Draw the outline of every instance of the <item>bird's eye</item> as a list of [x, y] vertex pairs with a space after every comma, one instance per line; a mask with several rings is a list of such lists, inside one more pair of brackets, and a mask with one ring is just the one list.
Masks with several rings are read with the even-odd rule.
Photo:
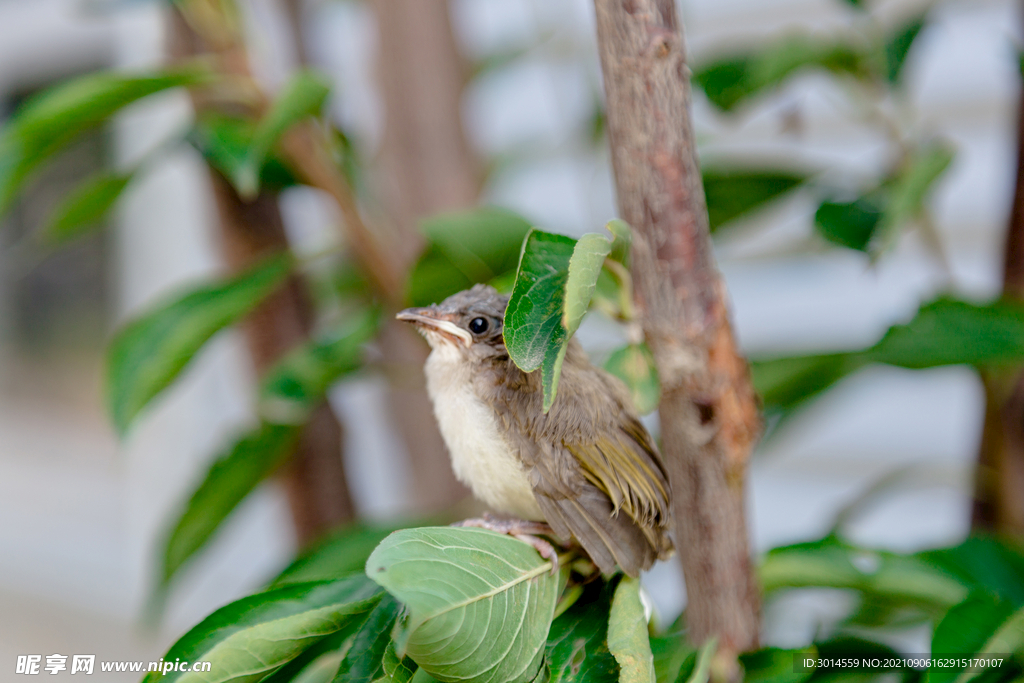
[[469, 330], [475, 334], [481, 334], [487, 330], [489, 325], [487, 319], [482, 317], [478, 317], [471, 320], [469, 324]]

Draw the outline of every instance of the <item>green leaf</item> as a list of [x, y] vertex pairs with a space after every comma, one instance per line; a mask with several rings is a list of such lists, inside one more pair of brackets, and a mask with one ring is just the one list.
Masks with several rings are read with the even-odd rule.
[[778, 170], [706, 169], [702, 172], [711, 232], [714, 232], [724, 224], [735, 219], [753, 212], [794, 189], [806, 180], [805, 176]]
[[616, 683], [619, 679], [619, 666], [609, 650], [606, 640], [612, 595], [612, 585], [593, 582], [573, 605], [553, 621], [547, 640], [546, 659], [550, 675], [549, 683]]
[[856, 8], [862, 10], [866, 9], [864, 4], [864, 0], [844, 0], [847, 4]]
[[645, 343], [627, 345], [614, 351], [605, 364], [604, 368], [624, 382], [630, 391], [634, 406], [640, 414], [644, 415], [652, 412], [657, 408], [660, 401], [660, 382], [652, 353]]
[[[229, 180], [238, 178], [243, 174], [255, 133], [256, 125], [247, 120], [205, 112], [197, 121], [187, 140], [203, 155], [207, 162], [223, 176]], [[272, 154], [265, 157], [260, 172], [259, 186], [269, 189], [278, 190], [296, 185], [298, 181], [293, 174], [281, 160]]]
[[[680, 677], [684, 665], [689, 664], [686, 675], [691, 671], [695, 662], [695, 650], [686, 642], [685, 631], [679, 630], [658, 636], [652, 636], [650, 640], [657, 683], [675, 683]], [[692, 657], [692, 661], [686, 661]]]
[[[962, 602], [951, 608], [935, 628], [932, 641], [932, 655], [955, 655], [964, 656], [973, 654], [996, 653], [1009, 654], [1024, 646], [1024, 610], [1015, 615], [1012, 605], [982, 591], [975, 591]], [[975, 677], [969, 672], [962, 676], [966, 667], [933, 667], [928, 670], [927, 683], [946, 683]], [[997, 649], [987, 649], [990, 644], [997, 645]]]
[[547, 412], [553, 404], [557, 391], [562, 363], [571, 338], [578, 328], [592, 301], [603, 266], [613, 247], [613, 242], [603, 235], [590, 232], [577, 240], [532, 229], [524, 242], [516, 280], [505, 315], [504, 337], [510, 356], [517, 366], [528, 373], [541, 368], [544, 392], [543, 411]]
[[[422, 520], [414, 521], [402, 520], [385, 524], [368, 524], [359, 522], [333, 533], [319, 542], [291, 563], [273, 582], [270, 587], [275, 588], [286, 584], [330, 579], [350, 573], [364, 571], [367, 559], [376, 547], [390, 534], [401, 529], [426, 525], [428, 521]], [[434, 523], [442, 523], [449, 520], [437, 519]]]
[[164, 303], [126, 325], [115, 337], [108, 350], [106, 380], [109, 410], [118, 433], [123, 435], [136, 415], [156, 396], [172, 383], [192, 358], [215, 333], [244, 317], [283, 282], [291, 268], [291, 260], [279, 255], [223, 283], [201, 287], [173, 300]]
[[428, 245], [411, 273], [408, 281], [407, 296], [412, 305], [423, 306], [438, 302], [477, 283], [487, 283], [507, 274], [514, 274], [518, 263], [523, 242], [530, 229], [529, 222], [517, 214], [501, 208], [486, 207], [463, 212], [444, 214], [430, 218], [421, 225], [421, 229], [428, 241]]
[[396, 652], [393, 639], [387, 646], [385, 650], [382, 665], [383, 675], [374, 680], [389, 683], [408, 683], [418, 671], [418, 666], [413, 660], [408, 657], [400, 658]]
[[540, 667], [560, 585], [559, 577], [551, 573], [551, 562], [545, 561], [528, 545], [511, 537], [482, 529], [437, 527], [398, 531], [390, 536], [370, 555], [365, 572], [404, 604], [408, 611], [395, 631], [396, 654], [409, 656], [429, 674], [440, 681], [452, 682], [470, 679], [479, 683], [497, 682], [520, 683], [533, 680]]
[[969, 589], [961, 582], [919, 558], [880, 551], [858, 549], [842, 543], [832, 536], [821, 540], [774, 549], [767, 554], [758, 570], [763, 590], [767, 593], [786, 588], [809, 587], [823, 587], [849, 589], [872, 595], [897, 599], [918, 605], [934, 613], [940, 612], [963, 600]]
[[236, 442], [228, 452], [215, 461], [183, 510], [165, 544], [161, 581], [165, 585], [183, 564], [207, 543], [218, 528], [241, 501], [287, 457], [299, 433], [297, 426], [264, 424]]
[[828, 241], [844, 247], [866, 252], [884, 212], [873, 202], [863, 197], [852, 202], [842, 203], [826, 201], [821, 204], [815, 214], [815, 225], [819, 233]]
[[386, 677], [384, 663], [386, 650], [392, 643], [391, 633], [402, 607], [391, 595], [386, 595], [369, 614], [355, 635], [354, 639], [340, 665], [335, 679], [336, 683], [372, 683]]
[[885, 47], [886, 79], [892, 84], [898, 83], [907, 56], [916, 38], [925, 24], [924, 16], [919, 16], [897, 30], [887, 41]]
[[216, 611], [175, 643], [164, 657], [164, 661], [212, 662], [212, 671], [205, 673], [181, 672], [149, 672], [142, 683], [207, 683], [211, 681], [256, 682], [272, 673], [324, 638], [340, 631], [360, 615], [369, 612], [381, 597], [378, 587], [361, 575], [334, 581], [297, 584], [243, 598]]
[[621, 668], [620, 683], [655, 683], [655, 674], [646, 618], [640, 598], [640, 585], [638, 580], [624, 575], [616, 587], [612, 602], [608, 624], [608, 648]]
[[504, 318], [504, 337], [510, 357], [521, 370], [529, 373], [542, 367], [542, 381], [544, 388], [544, 410], [550, 409], [557, 387], [557, 378], [569, 339], [563, 320], [569, 265], [576, 242], [570, 238], [533, 229], [527, 236], [524, 242], [515, 284]]
[[132, 178], [132, 174], [109, 174], [103, 173], [86, 180], [69, 195], [62, 200], [53, 212], [43, 232], [43, 238], [49, 245], [59, 245], [67, 242], [84, 233], [90, 228], [98, 226], [122, 194]]
[[289, 353], [272, 368], [263, 379], [260, 394], [259, 413], [264, 420], [278, 424], [303, 424], [323, 400], [327, 391], [338, 379], [363, 367], [363, 346], [372, 340], [378, 328], [379, 316], [376, 312], [365, 311], [341, 327], [306, 343]]
[[787, 412], [825, 391], [843, 377], [862, 367], [867, 362], [855, 354], [831, 354], [827, 355], [793, 357], [768, 360], [754, 360], [750, 364], [754, 385], [762, 399], [765, 410]]
[[594, 294], [601, 269], [612, 248], [612, 242], [602, 235], [594, 233], [589, 233], [582, 236], [576, 243], [568, 267], [568, 278], [566, 283], [563, 322], [569, 337], [575, 334], [587, 311]]
[[686, 683], [706, 683], [710, 680], [711, 664], [717, 650], [718, 638], [712, 637], [707, 640], [697, 652], [694, 666], [691, 673], [686, 680]]
[[1024, 357], [1024, 305], [1009, 301], [978, 305], [946, 298], [941, 298], [923, 306], [909, 323], [892, 327], [874, 347], [866, 352], [866, 358], [872, 361], [908, 368], [921, 368], [963, 364], [979, 366], [984, 365], [1014, 363]]
[[745, 683], [800, 683], [810, 677], [814, 671], [813, 667], [807, 670], [793, 666], [798, 655], [804, 655], [814, 659], [817, 653], [813, 647], [808, 650], [788, 650], [772, 647], [768, 647], [757, 651], [740, 654], [739, 659], [744, 668], [744, 674], [743, 679]]
[[75, 78], [45, 91], [26, 102], [14, 115], [0, 133], [0, 215], [8, 210], [14, 197], [37, 167], [84, 132], [102, 124], [123, 107], [147, 96], [170, 88], [198, 83], [208, 78], [208, 74], [194, 69], [133, 76], [106, 71]]
[[355, 623], [350, 623], [342, 629], [323, 638], [267, 677], [260, 680], [260, 683], [330, 683], [333, 679], [340, 663], [346, 642], [351, 639], [357, 628]]
[[756, 53], [739, 55], [720, 60], [698, 70], [694, 75], [694, 81], [699, 84], [713, 104], [724, 111], [729, 111], [742, 101], [778, 87], [792, 74], [804, 68], [821, 68], [833, 73], [846, 73], [860, 77], [866, 74], [865, 57], [857, 48], [832, 40], [818, 40], [802, 36], [791, 36], [764, 47]]
[[294, 75], [257, 126], [244, 162], [233, 179], [237, 190], [242, 197], [253, 198], [258, 193], [260, 172], [267, 155], [286, 131], [300, 121], [319, 114], [330, 91], [330, 85], [322, 76], [308, 69], [303, 69]]
[[917, 556], [967, 585], [996, 595], [1009, 602], [1015, 607], [1024, 607], [1024, 548], [1005, 540], [984, 536], [971, 536], [958, 546], [921, 552]]
[[[977, 652], [980, 657], [984, 658], [999, 654], [1008, 653], [1014, 656], [1018, 677], [1022, 672], [1022, 661], [1024, 661], [1024, 607], [1013, 613], [1002, 622], [991, 636]], [[958, 683], [963, 683], [974, 678], [982, 672], [966, 672], [958, 678]]]
[[1024, 306], [1010, 301], [998, 301], [984, 306], [946, 298], [941, 298], [923, 305], [909, 324], [893, 326], [877, 344], [866, 350], [841, 354], [814, 355], [751, 361], [751, 368], [755, 385], [767, 410], [789, 411], [821, 393], [843, 377], [872, 362], [914, 369], [961, 364], [979, 366], [1010, 364], [1024, 360]]

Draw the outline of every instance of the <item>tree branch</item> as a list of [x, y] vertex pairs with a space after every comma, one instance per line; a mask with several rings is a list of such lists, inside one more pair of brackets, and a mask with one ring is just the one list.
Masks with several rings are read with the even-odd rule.
[[[982, 376], [985, 387], [986, 407], [983, 431], [978, 457], [972, 524], [975, 529], [1024, 535], [1024, 371], [985, 372]], [[1003, 297], [1024, 301], [1024, 90], [1022, 90], [1018, 113], [1018, 152], [1015, 191], [1005, 240], [1003, 286]]]
[[[348, 487], [342, 456], [343, 426], [325, 401], [314, 412], [306, 426], [283, 474], [297, 537], [301, 545], [305, 545], [330, 529], [355, 519], [355, 511]], [[253, 202], [243, 202], [225, 178], [209, 168], [226, 261], [232, 271], [238, 272], [268, 254], [287, 250], [288, 244], [276, 196], [263, 191]], [[264, 301], [244, 322], [245, 335], [257, 373], [263, 373], [287, 352], [309, 338], [315, 317], [305, 283], [293, 275], [283, 288]], [[179, 11], [173, 10], [170, 17], [171, 57], [179, 59], [206, 52], [210, 44], [197, 34]], [[242, 45], [234, 41], [222, 40], [214, 42], [223, 52], [218, 53], [224, 63], [248, 76]], [[194, 105], [198, 108], [206, 105], [200, 97], [194, 97]]]
[[756, 647], [758, 635], [758, 592], [752, 570], [744, 512], [744, 482], [747, 459], [760, 432], [759, 415], [745, 360], [738, 354], [728, 318], [726, 292], [713, 258], [705, 202], [692, 131], [688, 70], [673, 0], [595, 0], [599, 51], [604, 78], [612, 159], [621, 216], [634, 228], [632, 267], [638, 306], [646, 338], [655, 358], [662, 384], [661, 419], [663, 450], [672, 486], [676, 545], [681, 557], [688, 593], [687, 622], [689, 639], [698, 644], [717, 634], [726, 656]]

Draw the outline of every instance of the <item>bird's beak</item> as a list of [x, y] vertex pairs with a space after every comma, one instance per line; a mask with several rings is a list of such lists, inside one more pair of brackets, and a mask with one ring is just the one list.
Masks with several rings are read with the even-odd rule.
[[440, 313], [436, 308], [427, 307], [423, 308], [411, 308], [403, 310], [396, 315], [396, 319], [414, 324], [422, 331], [432, 331], [438, 333], [452, 341], [456, 342], [460, 341], [467, 347], [473, 343], [472, 336], [466, 331], [453, 322], [454, 315]]

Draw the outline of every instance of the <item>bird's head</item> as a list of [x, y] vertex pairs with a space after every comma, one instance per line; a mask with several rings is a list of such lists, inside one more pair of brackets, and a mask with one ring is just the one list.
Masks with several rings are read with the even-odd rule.
[[426, 339], [433, 349], [458, 350], [463, 353], [481, 358], [505, 354], [504, 340], [502, 335], [504, 314], [509, 298], [498, 293], [494, 288], [487, 285], [477, 284], [471, 288], [453, 295], [441, 302], [427, 307], [406, 309], [397, 314], [396, 319], [413, 324]]

